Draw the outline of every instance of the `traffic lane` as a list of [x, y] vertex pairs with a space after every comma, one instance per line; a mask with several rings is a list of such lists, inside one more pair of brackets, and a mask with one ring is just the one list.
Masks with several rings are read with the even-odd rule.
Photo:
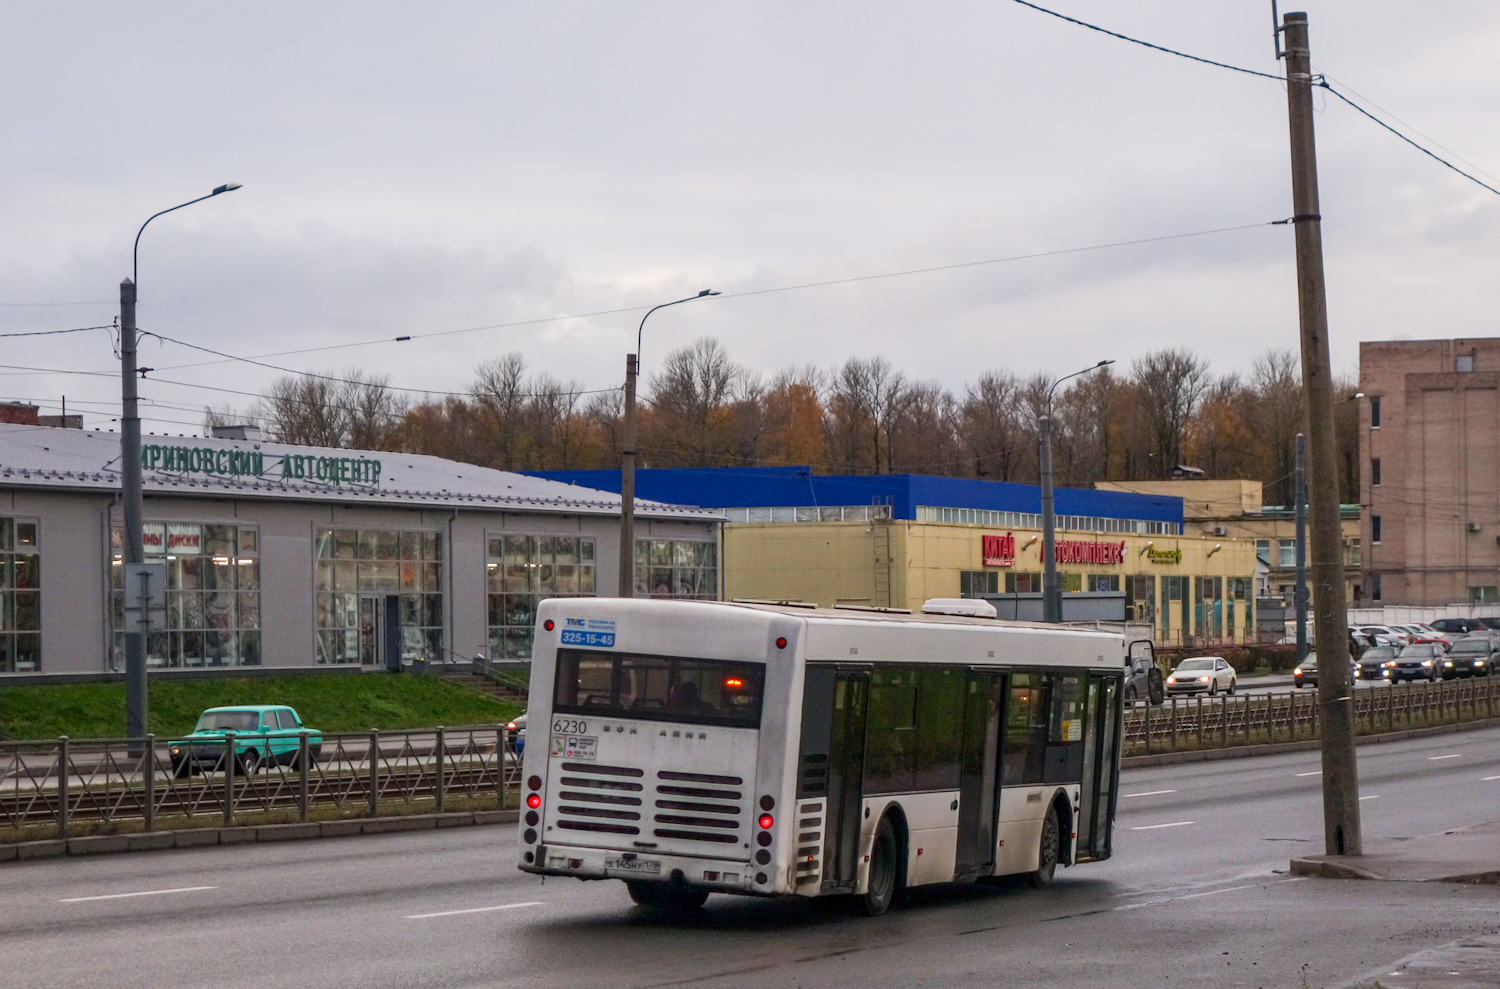
[[[1181, 876], [1223, 880], [1286, 868], [1290, 857], [1324, 850], [1319, 753], [1314, 752], [1143, 769], [1122, 773], [1119, 806], [1115, 828], [1116, 856], [1097, 867], [1104, 877], [1138, 890], [1171, 889]], [[1500, 818], [1500, 781], [1485, 778], [1500, 775], [1500, 728], [1359, 747], [1361, 814], [1365, 842], [1437, 832]]]
[[[1301, 696], [1308, 696], [1316, 694], [1316, 687], [1312, 685], [1298, 688], [1293, 680], [1289, 678], [1284, 681], [1265, 683], [1239, 681], [1234, 697], [1297, 694]], [[1179, 703], [1186, 702], [1191, 704], [1196, 697], [1204, 697], [1206, 703], [1209, 696], [1205, 693], [1181, 694], [1167, 694], [1165, 704], [1170, 707], [1172, 697], [1179, 697]], [[1389, 685], [1384, 681], [1354, 680], [1353, 684], [1356, 689], [1367, 689]], [[1125, 703], [1127, 708], [1141, 709], [1147, 704], [1144, 700]], [[1218, 703], [1220, 697], [1230, 696], [1221, 692], [1212, 696], [1213, 703]], [[1155, 710], [1160, 711], [1162, 706], [1156, 706]]]
[[1365, 972], [1372, 963], [1491, 927], [1500, 896], [1482, 887], [1390, 886], [1269, 876], [1164, 895], [1130, 897], [1083, 869], [1067, 871], [1051, 890], [1033, 891], [1020, 887], [946, 886], [917, 890], [891, 914], [879, 919], [856, 917], [841, 900], [796, 902], [713, 896], [706, 910], [687, 919], [661, 919], [629, 907], [619, 883], [536, 882], [538, 906], [501, 912], [413, 918], [400, 903], [328, 902], [307, 916], [228, 908], [199, 915], [196, 927], [126, 926], [85, 932], [89, 942], [57, 947], [0, 939], [0, 953], [26, 952], [27, 969], [14, 984], [32, 986], [195, 986], [245, 980], [247, 972], [293, 972], [300, 981], [329, 987], [614, 986], [630, 988], [678, 984], [714, 986], [983, 985], [987, 984], [1152, 986], [1184, 984], [1221, 971], [1214, 984], [1297, 985], [1305, 970], [1318, 985]]

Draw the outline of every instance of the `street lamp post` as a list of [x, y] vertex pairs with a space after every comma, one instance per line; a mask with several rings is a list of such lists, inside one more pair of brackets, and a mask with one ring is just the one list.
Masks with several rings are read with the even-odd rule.
[[1044, 408], [1045, 414], [1039, 418], [1040, 445], [1039, 466], [1041, 489], [1043, 556], [1043, 621], [1051, 623], [1061, 623], [1061, 595], [1057, 576], [1052, 455], [1051, 447], [1052, 399], [1056, 389], [1062, 382], [1112, 364], [1114, 360], [1102, 360], [1094, 365], [1056, 380], [1047, 392]]
[[[215, 188], [211, 193], [154, 214], [143, 223], [135, 239], [132, 256], [132, 277], [123, 281], [120, 287], [120, 340], [122, 399], [120, 462], [121, 466], [124, 536], [122, 555], [124, 564], [143, 564], [143, 511], [140, 420], [138, 413], [138, 386], [136, 308], [138, 277], [138, 249], [141, 235], [152, 220], [165, 214], [240, 188], [240, 183], [228, 183]], [[147, 713], [146, 642], [140, 622], [127, 622], [124, 631], [124, 647], [126, 664], [126, 735], [133, 739], [145, 738], [148, 731]]]
[[634, 597], [634, 510], [636, 443], [635, 398], [644, 323], [651, 314], [660, 309], [706, 297], [720, 295], [717, 290], [705, 289], [693, 296], [658, 305], [647, 311], [638, 327], [637, 350], [627, 355], [624, 410], [621, 438], [622, 471], [621, 478], [622, 515], [621, 520], [618, 597], [627, 598]]

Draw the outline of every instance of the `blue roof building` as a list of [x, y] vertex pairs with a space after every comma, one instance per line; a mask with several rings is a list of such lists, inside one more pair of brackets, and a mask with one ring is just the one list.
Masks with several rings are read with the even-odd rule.
[[[909, 474], [875, 475], [817, 475], [807, 466], [645, 469], [636, 471], [636, 496], [653, 501], [726, 510], [729, 522], [834, 521], [876, 517], [925, 522], [944, 522], [1032, 528], [1040, 527], [1040, 488], [1034, 485]], [[1175, 535], [1182, 533], [1183, 503], [1181, 497], [1088, 489], [1057, 488], [1054, 495], [1059, 530]], [[614, 493], [620, 492], [620, 470], [575, 470], [535, 472], [535, 476]]]

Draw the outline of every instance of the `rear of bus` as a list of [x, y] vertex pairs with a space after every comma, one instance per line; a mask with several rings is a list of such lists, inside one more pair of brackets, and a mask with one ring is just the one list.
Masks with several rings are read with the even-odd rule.
[[524, 871], [589, 879], [612, 878], [691, 891], [766, 893], [782, 891], [785, 854], [780, 847], [776, 794], [788, 792], [786, 748], [792, 656], [802, 621], [782, 615], [715, 603], [619, 599], [581, 598], [544, 600], [538, 609], [521, 788], [523, 799], [518, 865]]

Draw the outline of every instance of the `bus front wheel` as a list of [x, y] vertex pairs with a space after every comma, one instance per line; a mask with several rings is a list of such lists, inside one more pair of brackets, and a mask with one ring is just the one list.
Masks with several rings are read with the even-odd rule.
[[878, 826], [872, 843], [867, 891], [860, 899], [860, 905], [868, 916], [880, 916], [888, 910], [896, 893], [898, 874], [898, 858], [899, 844], [894, 826], [888, 818], [883, 818]]
[[709, 895], [707, 890], [676, 887], [665, 883], [627, 880], [626, 885], [632, 901], [638, 905], [657, 911], [671, 913], [689, 912], [701, 908], [705, 903]]

